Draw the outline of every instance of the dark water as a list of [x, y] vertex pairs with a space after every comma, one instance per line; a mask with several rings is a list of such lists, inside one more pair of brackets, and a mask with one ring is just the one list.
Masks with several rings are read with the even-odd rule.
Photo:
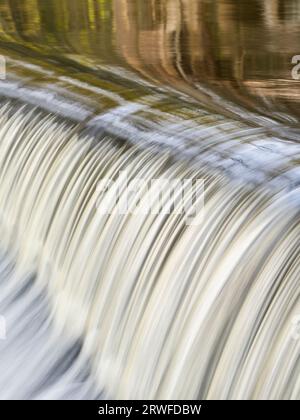
[[[133, 71], [140, 77], [162, 86], [170, 86], [205, 104], [211, 100], [205, 91], [207, 87], [223, 97], [258, 113], [295, 126], [299, 116], [300, 83], [292, 78], [292, 57], [300, 53], [300, 0], [239, 0], [222, 0], [216, 1], [202, 0], [20, 0], [0, 0], [0, 48], [32, 58], [33, 62], [46, 61], [50, 67], [56, 66], [60, 72], [77, 73], [77, 77], [97, 86], [103, 78], [96, 70], [97, 65], [104, 67], [116, 66]], [[134, 88], [128, 95], [133, 99], [138, 94]], [[105, 85], [108, 90], [114, 86]]]

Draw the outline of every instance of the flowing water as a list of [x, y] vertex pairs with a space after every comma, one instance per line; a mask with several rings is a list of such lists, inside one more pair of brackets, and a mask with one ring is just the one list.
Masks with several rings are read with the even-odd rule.
[[[300, 399], [300, 252], [300, 176], [299, 81], [293, 77], [293, 57], [300, 54], [300, 1], [260, 0], [247, 1], [221, 0], [0, 0], [0, 53], [7, 66], [0, 85], [0, 398], [5, 399], [86, 399]], [[204, 180], [204, 202], [190, 224], [188, 213], [104, 211], [111, 195], [99, 193], [98, 185], [106, 178], [117, 182], [123, 196], [126, 184], [117, 174], [126, 172], [130, 183], [137, 179]], [[128, 206], [147, 201], [149, 191], [137, 189]], [[169, 195], [162, 190], [162, 205], [169, 206]]]

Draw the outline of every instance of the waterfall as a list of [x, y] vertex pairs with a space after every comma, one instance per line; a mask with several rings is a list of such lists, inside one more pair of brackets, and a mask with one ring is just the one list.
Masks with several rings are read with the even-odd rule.
[[300, 178], [299, 83], [295, 65], [299, 57], [300, 1], [166, 0], [0, 0], [0, 399], [182, 400], [241, 399], [300, 399]]
[[[297, 167], [292, 165], [299, 147], [287, 141], [286, 148], [275, 151], [267, 145], [274, 140], [260, 132], [261, 145], [256, 151], [264, 151], [264, 167], [261, 174], [251, 166], [257, 134], [247, 131], [247, 141], [232, 145], [233, 134], [216, 146], [210, 136], [197, 146], [206, 159], [193, 159], [153, 142], [143, 146], [123, 139], [125, 126], [120, 128], [118, 136], [114, 130], [125, 120], [113, 118], [113, 112], [95, 120], [102, 123], [102, 129], [96, 130], [31, 105], [21, 104], [11, 99], [3, 102], [0, 111], [0, 217], [1, 238], [0, 313], [6, 321], [6, 340], [0, 340], [0, 398], [225, 399], [300, 398], [299, 352], [300, 342], [298, 335], [300, 307], [299, 300], [299, 188]], [[107, 202], [107, 192], [99, 195], [97, 185], [106, 177], [117, 181], [119, 172], [127, 170], [129, 183], [136, 179], [202, 179], [204, 183], [204, 204], [196, 215], [196, 223], [189, 224], [185, 213], [123, 213], [102, 211]], [[216, 150], [223, 154], [227, 145], [233, 158], [227, 172], [217, 166]], [[145, 190], [137, 190], [132, 202], [145, 199]], [[173, 121], [171, 125], [176, 131], [177, 124]], [[167, 203], [167, 193], [161, 200]]]

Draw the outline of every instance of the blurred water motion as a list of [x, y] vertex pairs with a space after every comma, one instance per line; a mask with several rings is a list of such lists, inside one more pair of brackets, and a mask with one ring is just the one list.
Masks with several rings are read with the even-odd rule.
[[[300, 399], [300, 341], [293, 330], [300, 314], [299, 289], [299, 193], [300, 177], [299, 80], [292, 79], [293, 57], [300, 54], [300, 0], [0, 0], [0, 54], [5, 58], [7, 75], [0, 83], [0, 315], [8, 339], [0, 340], [0, 398], [127, 398]], [[186, 215], [105, 215], [96, 212], [95, 186], [108, 174], [115, 180], [119, 169], [128, 169], [131, 178], [142, 176], [149, 182], [155, 177], [205, 179], [205, 203], [196, 226], [186, 226]]]

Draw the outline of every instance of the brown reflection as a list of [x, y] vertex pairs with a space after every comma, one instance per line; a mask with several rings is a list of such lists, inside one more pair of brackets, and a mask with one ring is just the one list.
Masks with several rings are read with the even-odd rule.
[[200, 93], [197, 89], [197, 84], [206, 85], [214, 89], [220, 90], [230, 98], [254, 109], [274, 106], [273, 101], [278, 100], [277, 106], [286, 112], [298, 112], [290, 105], [300, 98], [300, 90], [291, 77], [291, 58], [300, 51], [300, 1], [264, 0], [243, 1], [223, 0], [216, 1], [185, 0], [145, 1], [135, 0], [114, 0], [116, 39], [119, 52], [133, 68], [138, 70], [145, 76], [152, 79], [162, 81], [200, 97]]
[[[278, 0], [255, 1], [249, 2], [244, 1], [236, 2], [227, 0], [211, 1], [187, 0], [146, 1], [134, 0], [114, 0], [114, 6], [116, 26], [116, 41], [121, 53], [131, 65], [137, 66], [141, 69], [149, 67], [155, 73], [200, 78], [204, 76], [218, 79], [239, 80], [260, 74], [266, 76], [273, 72], [273, 78], [280, 75], [289, 78], [290, 70], [285, 59], [298, 51], [299, 39], [300, 7], [291, 8], [293, 1], [288, 8], [283, 7], [284, 3]], [[296, 5], [300, 4], [297, 0]]]
[[300, 53], [300, 0], [146, 0], [0, 0], [0, 41], [5, 42], [13, 40], [40, 51], [44, 54], [75, 55], [80, 56], [82, 62], [88, 58], [107, 64], [125, 65], [157, 83], [168, 84], [201, 99], [203, 87], [208, 87], [231, 99], [261, 110], [265, 107], [295, 113], [292, 103], [300, 98], [299, 84], [291, 78], [292, 56]]

